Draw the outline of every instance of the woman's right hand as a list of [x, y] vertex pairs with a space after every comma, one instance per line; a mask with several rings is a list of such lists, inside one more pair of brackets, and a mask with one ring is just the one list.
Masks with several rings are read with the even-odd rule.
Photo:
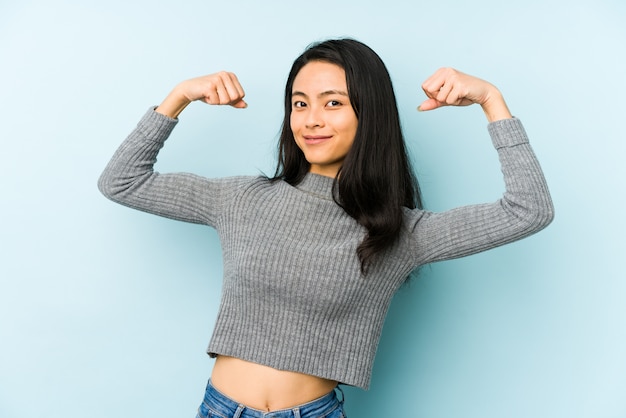
[[172, 118], [177, 118], [187, 105], [193, 101], [202, 101], [208, 104], [215, 105], [229, 105], [236, 108], [243, 108], [247, 107], [247, 103], [243, 99], [245, 93], [235, 74], [230, 72], [222, 71], [217, 73], [191, 79], [184, 81], [177, 85], [161, 104], [157, 107], [156, 112], [161, 113]]

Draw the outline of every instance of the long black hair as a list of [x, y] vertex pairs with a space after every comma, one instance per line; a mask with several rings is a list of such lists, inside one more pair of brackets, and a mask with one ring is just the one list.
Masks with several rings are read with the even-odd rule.
[[273, 180], [281, 179], [294, 186], [300, 183], [310, 169], [310, 165], [296, 143], [290, 125], [293, 83], [300, 70], [309, 62], [318, 61], [332, 63], [344, 69], [349, 98], [358, 120], [358, 125], [354, 141], [335, 179], [333, 189], [335, 202], [360, 224], [367, 229], [367, 233], [357, 250], [362, 272], [366, 273], [378, 254], [395, 243], [402, 227], [404, 208], [422, 208], [419, 186], [410, 164], [401, 128], [395, 96], [388, 71], [379, 56], [370, 48], [361, 42], [351, 39], [333, 39], [310, 45], [294, 62], [288, 77], [285, 90], [285, 109], [279, 143], [277, 168]]

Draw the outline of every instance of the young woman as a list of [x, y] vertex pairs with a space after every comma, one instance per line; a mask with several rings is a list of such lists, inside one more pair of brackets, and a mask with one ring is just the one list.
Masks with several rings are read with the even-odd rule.
[[100, 190], [108, 197], [127, 206], [184, 221], [210, 225], [218, 230], [223, 249], [224, 277], [222, 300], [208, 352], [216, 361], [198, 417], [344, 417], [342, 404], [334, 393], [339, 383], [367, 388], [384, 318], [394, 293], [413, 270], [424, 264], [469, 255], [528, 236], [549, 224], [554, 213], [544, 178], [519, 119], [512, 118], [499, 90], [489, 83], [449, 68], [437, 71], [421, 85], [427, 97], [419, 109], [425, 111], [448, 105], [480, 104], [489, 122], [488, 129], [500, 159], [506, 187], [503, 197], [495, 203], [468, 206], [437, 214], [421, 209], [420, 193], [407, 156], [391, 81], [383, 62], [368, 46], [348, 38], [313, 44], [294, 62], [285, 88], [285, 115], [280, 139], [278, 168], [274, 177], [238, 177], [207, 179], [191, 174], [160, 174], [152, 170], [157, 154], [177, 122], [178, 115], [193, 101], [245, 109], [244, 90], [233, 73], [224, 72], [180, 82], [157, 108], [151, 108], [114, 155], [99, 181]]

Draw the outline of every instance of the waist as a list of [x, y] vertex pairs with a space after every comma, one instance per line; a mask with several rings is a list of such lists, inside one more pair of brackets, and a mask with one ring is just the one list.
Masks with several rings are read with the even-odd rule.
[[216, 360], [211, 377], [211, 383], [216, 390], [234, 401], [260, 411], [273, 411], [289, 408], [307, 403], [330, 394], [337, 385], [337, 382], [319, 377], [290, 371], [281, 370], [231, 357], [219, 355]]
[[223, 394], [212, 385], [211, 381], [208, 382], [203, 402], [198, 410], [198, 417], [202, 418], [207, 417], [216, 416], [248, 418], [263, 418], [267, 417], [282, 418], [314, 418], [331, 415], [338, 411], [343, 411], [343, 401], [339, 401], [334, 391], [308, 403], [270, 412], [255, 409], [239, 403]]

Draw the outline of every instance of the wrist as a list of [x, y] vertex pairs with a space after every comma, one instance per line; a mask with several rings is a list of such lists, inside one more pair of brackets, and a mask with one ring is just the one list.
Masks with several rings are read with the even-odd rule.
[[498, 120], [504, 119], [508, 119], [513, 118], [500, 91], [495, 88], [493, 92], [487, 96], [486, 100], [481, 104], [483, 111], [489, 122], [494, 122]]
[[187, 106], [191, 102], [182, 90], [181, 85], [176, 86], [164, 100], [155, 110], [157, 112], [165, 115], [171, 118], [176, 119], [179, 115]]

